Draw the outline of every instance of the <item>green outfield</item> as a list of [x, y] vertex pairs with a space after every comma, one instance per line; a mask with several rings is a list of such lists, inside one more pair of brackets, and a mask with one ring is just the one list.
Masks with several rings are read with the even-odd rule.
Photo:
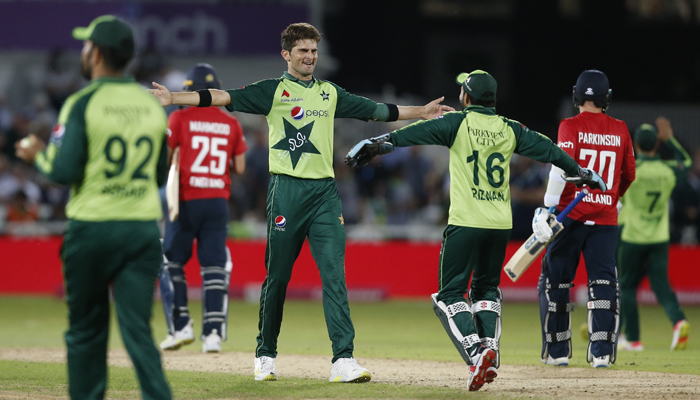
[[[355, 303], [350, 306], [357, 332], [355, 357], [360, 358], [385, 358], [460, 362], [460, 358], [432, 310], [430, 301], [393, 301], [378, 303]], [[289, 378], [264, 386], [252, 381], [252, 369], [249, 375], [176, 371], [167, 371], [175, 397], [197, 399], [216, 398], [460, 398], [466, 394], [463, 390], [387, 384], [353, 385], [330, 385], [317, 379]], [[62, 336], [67, 324], [65, 303], [51, 298], [0, 297], [0, 347], [63, 348]], [[617, 362], [612, 368], [618, 370], [649, 371], [700, 375], [700, 346], [692, 333], [687, 351], [669, 352], [672, 328], [661, 307], [641, 307], [642, 337], [646, 351], [639, 353], [620, 352]], [[330, 345], [320, 302], [290, 301], [285, 305], [285, 315], [278, 349], [280, 353], [330, 356]], [[502, 364], [540, 365], [539, 313], [536, 304], [506, 304], [503, 311]], [[0, 398], [4, 390], [14, 393], [40, 393], [46, 396], [64, 396], [66, 389], [65, 365], [52, 363], [0, 360]], [[229, 307], [229, 336], [222, 351], [252, 352], [256, 344], [258, 305], [234, 300]], [[137, 386], [133, 372], [127, 368], [111, 368], [109, 396], [116, 398], [138, 398]], [[586, 310], [580, 309], [573, 313], [574, 339], [574, 355], [571, 366], [586, 367], [585, 359], [586, 343], [577, 329], [585, 319]], [[161, 308], [158, 302], [154, 309], [153, 326], [157, 341], [165, 337], [166, 331]], [[700, 327], [700, 307], [685, 307], [687, 318], [694, 327]], [[123, 348], [114, 318], [109, 346]], [[201, 303], [192, 302], [191, 312], [196, 321], [201, 321]], [[188, 351], [199, 351], [200, 341], [188, 346]], [[493, 394], [479, 393], [480, 398], [501, 398]]]

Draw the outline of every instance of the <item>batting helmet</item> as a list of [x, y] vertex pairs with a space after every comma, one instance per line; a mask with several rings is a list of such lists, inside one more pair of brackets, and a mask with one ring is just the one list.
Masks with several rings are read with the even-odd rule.
[[587, 101], [592, 101], [596, 107], [602, 108], [605, 112], [611, 101], [612, 93], [607, 76], [602, 72], [598, 70], [587, 70], [579, 75], [576, 85], [573, 88], [573, 99], [574, 107], [582, 106]]
[[208, 89], [221, 89], [222, 85], [221, 81], [218, 79], [215, 69], [209, 64], [203, 63], [199, 63], [188, 71], [186, 79], [183, 84], [183, 89], [186, 91], [194, 91]]

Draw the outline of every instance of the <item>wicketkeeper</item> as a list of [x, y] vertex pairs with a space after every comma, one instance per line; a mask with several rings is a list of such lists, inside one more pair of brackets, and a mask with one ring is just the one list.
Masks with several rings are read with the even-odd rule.
[[509, 183], [511, 158], [514, 152], [542, 162], [552, 162], [574, 179], [592, 186], [605, 185], [596, 173], [579, 167], [575, 161], [545, 136], [529, 129], [518, 122], [495, 114], [497, 81], [485, 71], [476, 70], [471, 73], [462, 73], [456, 78], [461, 90], [459, 99], [464, 111], [447, 113], [441, 118], [415, 123], [382, 136], [361, 141], [349, 152], [345, 160], [347, 165], [363, 167], [375, 156], [393, 151], [394, 147], [432, 144], [445, 146], [450, 149], [449, 171], [451, 176], [449, 222], [444, 234], [439, 264], [439, 292], [431, 296], [434, 310], [463, 359], [470, 367], [468, 386], [470, 391], [479, 390], [484, 384], [494, 381], [500, 363], [499, 348], [501, 325], [502, 294], [499, 288], [501, 271], [512, 226]]

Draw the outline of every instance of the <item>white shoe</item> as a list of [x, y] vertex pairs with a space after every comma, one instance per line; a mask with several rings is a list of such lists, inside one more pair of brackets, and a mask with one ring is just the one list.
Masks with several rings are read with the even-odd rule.
[[618, 343], [618, 350], [629, 351], [643, 351], [644, 349], [643, 345], [641, 341], [630, 342], [628, 341], [623, 341], [625, 342]]
[[548, 355], [546, 359], [542, 359], [541, 362], [547, 365], [560, 366], [568, 366], [569, 364], [569, 360], [567, 356], [556, 358], [554, 358], [550, 355]]
[[186, 325], [182, 330], [176, 331], [174, 335], [167, 335], [166, 339], [160, 343], [160, 348], [163, 350], [176, 350], [183, 346], [191, 343], [195, 340], [193, 328], [193, 321], [191, 318]]
[[333, 364], [331, 374], [329, 378], [329, 382], [336, 382], [359, 383], [367, 382], [371, 380], [371, 375], [369, 370], [360, 366], [355, 359], [351, 357], [352, 358], [340, 358]]
[[596, 368], [605, 368], [610, 367], [611, 363], [610, 362], [610, 355], [603, 355], [605, 356], [597, 357], [593, 356], [593, 361], [590, 363], [591, 367]]
[[211, 333], [205, 337], [202, 347], [202, 353], [221, 353], [221, 338], [218, 334], [217, 329], [213, 329]]
[[254, 361], [254, 373], [256, 381], [276, 381], [277, 379], [275, 368], [275, 358], [264, 356], [260, 357], [256, 357]]

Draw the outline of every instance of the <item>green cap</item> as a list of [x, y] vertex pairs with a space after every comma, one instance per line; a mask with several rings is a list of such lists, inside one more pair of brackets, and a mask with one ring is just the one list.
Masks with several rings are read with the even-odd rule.
[[656, 144], [658, 139], [657, 130], [654, 126], [645, 123], [640, 126], [635, 130], [634, 139], [635, 143], [637, 143], [640, 149], [644, 151], [648, 151], [653, 150]]
[[97, 45], [115, 49], [115, 50], [126, 53], [133, 53], [134, 49], [134, 40], [132, 30], [128, 23], [121, 19], [111, 15], [103, 15], [93, 20], [88, 27], [77, 27], [73, 29], [72, 36], [78, 40], [91, 40]]
[[496, 101], [497, 83], [495, 79], [488, 72], [481, 70], [475, 70], [470, 73], [462, 72], [456, 78], [456, 82], [464, 87], [465, 92], [469, 93], [469, 96], [475, 99], [485, 101]]

